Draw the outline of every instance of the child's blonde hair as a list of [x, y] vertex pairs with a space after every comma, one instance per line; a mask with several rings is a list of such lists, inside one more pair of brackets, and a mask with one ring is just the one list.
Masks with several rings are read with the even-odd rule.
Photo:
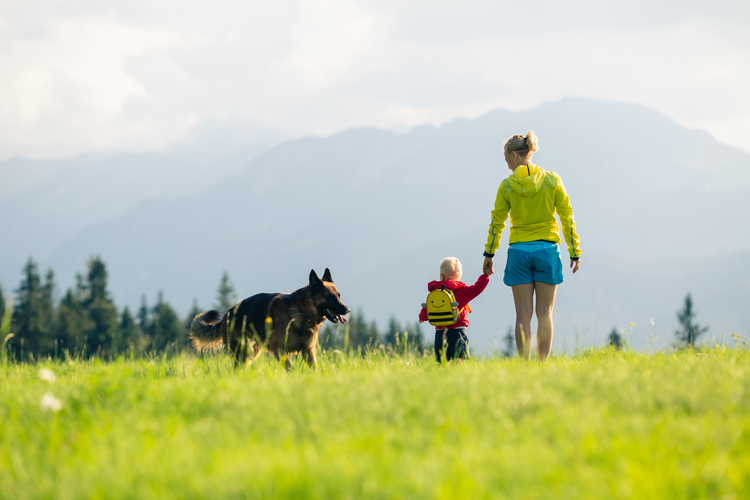
[[460, 262], [457, 258], [453, 257], [447, 257], [441, 262], [440, 267], [440, 272], [443, 276], [445, 280], [460, 280], [462, 275], [462, 266]]
[[538, 139], [533, 130], [529, 130], [526, 137], [519, 135], [514, 135], [505, 142], [504, 151], [507, 155], [515, 151], [522, 155], [529, 153], [534, 152], [539, 150], [538, 143]]

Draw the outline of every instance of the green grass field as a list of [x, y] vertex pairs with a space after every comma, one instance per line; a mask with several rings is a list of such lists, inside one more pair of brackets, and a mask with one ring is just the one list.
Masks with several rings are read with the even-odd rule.
[[750, 355], [747, 350], [716, 348], [709, 350], [648, 355], [592, 350], [573, 357], [553, 357], [548, 364], [493, 358], [440, 367], [429, 358], [405, 359], [378, 354], [364, 357], [325, 352], [316, 373], [303, 368], [287, 374], [266, 355], [245, 371], [233, 372], [227, 356], [199, 359], [188, 356], [167, 360], [129, 360], [0, 365], [0, 498], [446, 498], [580, 499], [585, 498], [750, 498]]

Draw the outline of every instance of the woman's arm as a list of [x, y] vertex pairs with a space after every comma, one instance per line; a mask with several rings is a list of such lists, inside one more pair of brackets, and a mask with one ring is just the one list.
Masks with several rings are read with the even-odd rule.
[[497, 193], [494, 208], [491, 213], [491, 222], [489, 228], [487, 240], [484, 253], [485, 257], [493, 257], [496, 251], [499, 246], [500, 240], [510, 208], [509, 200], [505, 196], [502, 182]]
[[[568, 195], [562, 182], [561, 178], [557, 175], [558, 184], [555, 195], [555, 207], [561, 223], [563, 235], [567, 244], [570, 258], [574, 261], [578, 259], [581, 255], [580, 242], [576, 229], [576, 225], [573, 212]], [[576, 265], [576, 270], [579, 268]]]

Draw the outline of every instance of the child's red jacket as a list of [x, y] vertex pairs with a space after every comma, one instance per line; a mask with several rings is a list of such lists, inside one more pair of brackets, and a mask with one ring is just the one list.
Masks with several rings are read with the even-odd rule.
[[[436, 329], [466, 327], [469, 325], [468, 316], [468, 311], [465, 307], [468, 303], [480, 294], [486, 287], [489, 282], [489, 275], [481, 274], [474, 285], [468, 286], [464, 283], [460, 281], [447, 280], [441, 281], [433, 281], [428, 284], [428, 292], [437, 289], [444, 285], [446, 289], [452, 289], [460, 310], [461, 310], [459, 320], [454, 324], [447, 326], [436, 326]], [[428, 321], [427, 310], [423, 307], [420, 312], [419, 317], [420, 322]]]

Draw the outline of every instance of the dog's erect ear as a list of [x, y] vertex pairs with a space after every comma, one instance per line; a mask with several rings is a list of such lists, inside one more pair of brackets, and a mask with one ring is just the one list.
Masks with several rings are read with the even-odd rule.
[[333, 282], [330, 271], [328, 268], [326, 268], [322, 278], [322, 281], [333, 283]]
[[310, 274], [309, 279], [309, 284], [312, 285], [318, 285], [322, 283], [313, 269]]

